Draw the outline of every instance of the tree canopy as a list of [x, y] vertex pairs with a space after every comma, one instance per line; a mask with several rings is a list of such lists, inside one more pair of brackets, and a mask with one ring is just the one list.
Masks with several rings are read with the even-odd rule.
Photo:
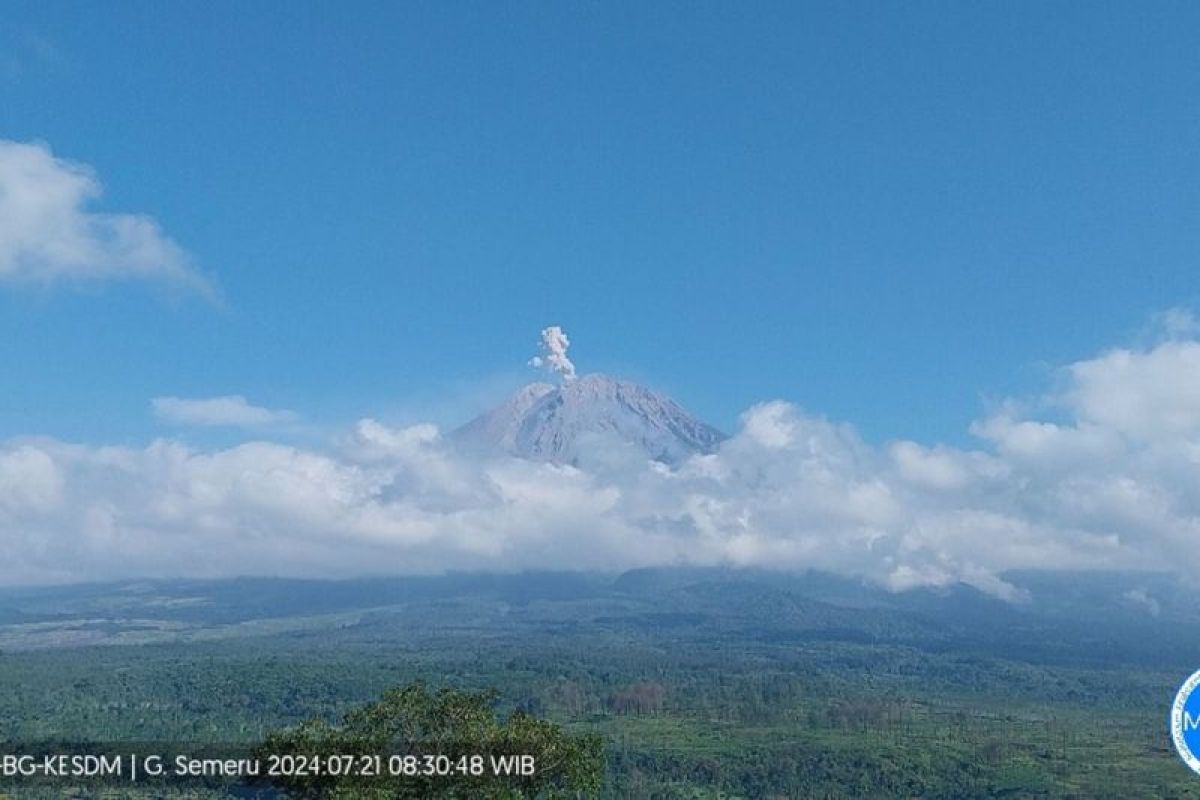
[[270, 735], [258, 749], [263, 764], [285, 758], [283, 773], [263, 778], [296, 798], [489, 798], [557, 798], [596, 794], [603, 777], [603, 747], [597, 735], [571, 735], [557, 724], [518, 710], [502, 719], [496, 714], [496, 691], [469, 692], [445, 688], [433, 692], [421, 681], [386, 691], [380, 700], [346, 713], [339, 725], [316, 718]]

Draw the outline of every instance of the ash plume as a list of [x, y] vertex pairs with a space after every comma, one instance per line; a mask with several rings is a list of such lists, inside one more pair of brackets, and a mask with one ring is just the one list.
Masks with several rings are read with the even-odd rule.
[[570, 344], [568, 337], [560, 326], [550, 326], [542, 329], [540, 347], [544, 354], [535, 356], [529, 361], [529, 365], [538, 368], [544, 368], [550, 371], [559, 373], [565, 381], [575, 380], [576, 374], [575, 366], [566, 354]]

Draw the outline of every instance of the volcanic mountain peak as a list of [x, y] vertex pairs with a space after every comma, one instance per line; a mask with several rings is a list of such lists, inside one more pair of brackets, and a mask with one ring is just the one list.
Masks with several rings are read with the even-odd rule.
[[677, 463], [694, 453], [712, 452], [725, 437], [719, 430], [695, 418], [670, 398], [640, 385], [599, 374], [589, 374], [578, 378], [565, 380], [559, 385], [536, 383], [525, 386], [504, 404], [484, 414], [453, 432], [451, 438], [466, 449], [482, 452], [498, 452], [536, 460], [570, 463], [576, 460], [581, 439], [605, 437], [636, 445], [651, 458], [668, 463]]

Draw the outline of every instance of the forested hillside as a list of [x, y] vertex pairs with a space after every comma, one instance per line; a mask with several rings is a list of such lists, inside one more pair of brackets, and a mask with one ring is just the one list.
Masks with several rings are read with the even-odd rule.
[[[1163, 722], [1175, 688], [1200, 660], [1200, 630], [1191, 596], [1179, 584], [1153, 575], [1019, 576], [1030, 597], [1017, 605], [995, 600], [966, 587], [897, 595], [828, 576], [670, 569], [613, 576], [523, 575], [325, 583], [256, 581], [127, 584], [9, 592], [2, 597], [0, 735], [10, 751], [48, 740], [154, 742], [187, 741], [251, 746], [282, 729], [314, 717], [335, 723], [343, 714], [413, 680], [474, 691], [495, 688], [498, 719], [519, 711], [603, 739], [605, 797], [1112, 797], [1200, 797], [1200, 782], [1173, 756]], [[1158, 606], [1151, 614], [1139, 598], [1153, 595]]]

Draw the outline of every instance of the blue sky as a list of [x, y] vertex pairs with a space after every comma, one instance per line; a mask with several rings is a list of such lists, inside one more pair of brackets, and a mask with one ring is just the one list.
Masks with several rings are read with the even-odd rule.
[[1182, 3], [473, 4], [5, 3], [0, 27], [0, 139], [45, 142], [57, 157], [91, 166], [105, 191], [93, 210], [150, 214], [220, 288], [221, 304], [149, 281], [98, 281], [0, 284], [0, 361], [6, 372], [0, 437], [42, 433], [70, 440], [137, 443], [171, 431], [151, 415], [150, 397], [237, 395], [314, 420], [462, 418], [522, 379], [541, 326], [563, 325], [580, 371], [615, 371], [660, 387], [727, 430], [745, 407], [776, 396], [857, 426], [869, 440], [963, 441], [989, 399], [1044, 389], [1051, 369], [1135, 337], [1156, 310], [1194, 305], [1200, 205], [1200, 8]]

